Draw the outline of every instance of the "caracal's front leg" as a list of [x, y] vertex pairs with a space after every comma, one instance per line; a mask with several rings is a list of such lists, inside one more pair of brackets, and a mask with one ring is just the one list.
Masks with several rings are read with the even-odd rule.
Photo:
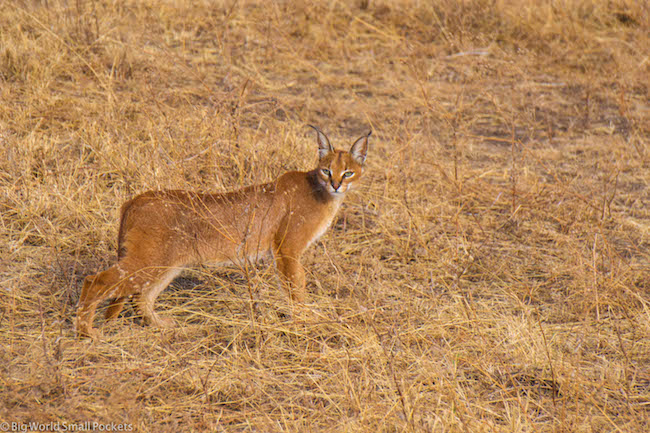
[[280, 248], [276, 253], [276, 261], [278, 269], [284, 279], [285, 286], [292, 300], [298, 302], [303, 303], [305, 299], [305, 285], [306, 285], [304, 268], [300, 262], [300, 254], [289, 250]]

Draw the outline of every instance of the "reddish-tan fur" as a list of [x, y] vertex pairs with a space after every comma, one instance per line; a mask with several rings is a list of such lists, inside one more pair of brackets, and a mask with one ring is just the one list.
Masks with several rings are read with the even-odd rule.
[[292, 299], [302, 303], [305, 295], [305, 273], [300, 260], [305, 249], [326, 231], [334, 217], [346, 192], [361, 179], [368, 146], [369, 133], [356, 141], [349, 152], [334, 149], [325, 135], [316, 127], [319, 149], [319, 162], [317, 168], [308, 172], [287, 172], [272, 182], [228, 193], [204, 194], [186, 191], [148, 191], [130, 200], [122, 206], [118, 242], [118, 263], [106, 270], [86, 278], [79, 301], [76, 325], [78, 334], [91, 336], [95, 334], [92, 324], [98, 304], [106, 299], [113, 299], [106, 312], [106, 319], [113, 319], [119, 315], [127, 298], [134, 296], [138, 308], [146, 321], [158, 326], [170, 326], [174, 321], [159, 316], [154, 310], [154, 303], [157, 297], [183, 268], [200, 263], [222, 263], [256, 259], [271, 252]]

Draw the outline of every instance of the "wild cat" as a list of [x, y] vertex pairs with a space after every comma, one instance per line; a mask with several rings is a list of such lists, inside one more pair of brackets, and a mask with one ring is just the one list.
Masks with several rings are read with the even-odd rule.
[[225, 263], [253, 259], [271, 252], [291, 299], [303, 303], [305, 296], [305, 272], [300, 261], [304, 251], [328, 229], [347, 192], [361, 181], [367, 154], [370, 132], [356, 140], [349, 151], [336, 150], [322, 130], [310, 125], [317, 132], [318, 165], [309, 172], [289, 171], [270, 183], [246, 187], [234, 192], [209, 194], [178, 190], [144, 192], [123, 204], [118, 235], [118, 263], [85, 279], [78, 306], [76, 325], [77, 333], [82, 336], [96, 336], [93, 322], [97, 305], [107, 299], [112, 299], [104, 317], [108, 320], [118, 317], [127, 298], [134, 297], [136, 305], [146, 322], [161, 327], [173, 326], [173, 319], [161, 317], [153, 309], [157, 297], [185, 267], [205, 263]]

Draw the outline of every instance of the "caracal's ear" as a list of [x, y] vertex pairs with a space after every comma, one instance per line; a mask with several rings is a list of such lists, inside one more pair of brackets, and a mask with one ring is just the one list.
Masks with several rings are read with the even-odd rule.
[[352, 146], [350, 152], [355, 161], [361, 165], [363, 165], [366, 159], [368, 148], [368, 141], [370, 134], [371, 136], [372, 131], [369, 131], [366, 135], [359, 138]]
[[312, 128], [317, 132], [317, 138], [319, 149], [318, 154], [320, 159], [324, 158], [327, 154], [334, 151], [334, 149], [330, 143], [327, 137], [318, 127], [311, 125], [306, 125]]

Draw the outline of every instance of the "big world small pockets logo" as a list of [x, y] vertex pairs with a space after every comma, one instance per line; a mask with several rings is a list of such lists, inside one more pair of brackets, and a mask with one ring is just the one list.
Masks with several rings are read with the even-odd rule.
[[55, 421], [46, 423], [31, 421], [26, 422], [14, 421], [11, 422], [5, 421], [0, 423], [0, 432], [130, 432], [135, 430], [133, 424], [121, 423], [105, 423], [94, 421], [77, 422]]

